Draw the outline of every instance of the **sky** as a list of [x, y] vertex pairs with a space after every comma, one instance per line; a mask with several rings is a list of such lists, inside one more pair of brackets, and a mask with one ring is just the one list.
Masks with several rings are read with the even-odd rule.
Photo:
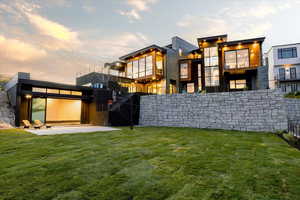
[[115, 61], [121, 56], [152, 44], [163, 45], [171, 44], [171, 37], [178, 36], [196, 45], [197, 38], [221, 34], [228, 34], [229, 40], [245, 39], [265, 36], [266, 40], [263, 47], [264, 51], [275, 45], [300, 42], [300, 27], [298, 21], [300, 17], [300, 0], [184, 0], [41, 0], [0, 0], [0, 76], [11, 76], [18, 72], [29, 72], [34, 79], [74, 84], [76, 76], [95, 70], [99, 70], [104, 63]]

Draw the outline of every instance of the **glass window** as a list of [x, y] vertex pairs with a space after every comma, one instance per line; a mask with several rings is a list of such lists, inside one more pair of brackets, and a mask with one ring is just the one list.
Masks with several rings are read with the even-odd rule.
[[60, 90], [60, 94], [69, 95], [71, 95], [71, 91], [67, 90]]
[[195, 91], [194, 87], [194, 83], [188, 83], [187, 86], [187, 92], [190, 93], [194, 93]]
[[225, 54], [225, 68], [228, 69], [232, 69], [236, 68], [236, 52], [234, 51], [226, 51]]
[[284, 48], [278, 49], [278, 59], [296, 58], [297, 56], [297, 48], [295, 47], [291, 47], [293, 48]]
[[59, 90], [57, 89], [47, 89], [47, 93], [52, 94], [59, 94]]
[[153, 74], [153, 61], [152, 56], [147, 56], [146, 59], [146, 76], [149, 76]]
[[292, 68], [290, 68], [290, 79], [296, 79], [297, 78], [296, 75], [296, 68], [294, 67]]
[[205, 70], [205, 85], [206, 87], [219, 86], [219, 70], [218, 66], [214, 67], [206, 67]]
[[285, 68], [280, 68], [279, 71], [279, 80], [285, 80]]
[[188, 77], [188, 63], [181, 63], [180, 66], [180, 78], [183, 79], [187, 79]]
[[82, 96], [82, 92], [78, 91], [72, 91], [72, 95]]
[[249, 54], [248, 49], [244, 49], [242, 50], [238, 50], [237, 53], [237, 68], [248, 68], [249, 66]]
[[132, 62], [128, 62], [127, 65], [127, 78], [132, 78]]
[[163, 74], [163, 56], [160, 54], [156, 54], [156, 63], [157, 73], [159, 74]]
[[225, 53], [225, 69], [231, 69], [242, 68], [246, 68], [250, 67], [249, 56], [249, 49], [243, 49], [239, 50], [227, 51]]
[[133, 62], [133, 76], [134, 80], [136, 78], [138, 78], [139, 63], [139, 62], [140, 61], [136, 60], [134, 61]]
[[216, 47], [212, 47], [208, 48], [205, 48], [204, 51], [204, 60], [205, 66], [217, 66], [219, 64], [218, 59], [218, 48]]
[[46, 88], [41, 88], [33, 87], [32, 89], [32, 93], [33, 92], [46, 93]]
[[139, 77], [145, 77], [146, 64], [146, 60], [144, 56], [143, 58], [140, 59], [139, 64]]
[[201, 64], [198, 64], [198, 90], [201, 91], [202, 89], [202, 81], [201, 76], [202, 78], [201, 73], [201, 68], [202, 68]]
[[36, 120], [40, 120], [43, 124], [45, 121], [45, 111], [46, 99], [42, 98], [33, 98], [32, 101], [32, 108], [31, 117], [32, 121]]
[[298, 91], [297, 85], [298, 84], [294, 83], [292, 84], [291, 85], [291, 91], [294, 92]]
[[246, 84], [246, 80], [230, 80], [230, 89], [237, 89], [241, 90], [242, 89], [246, 89], [247, 85]]

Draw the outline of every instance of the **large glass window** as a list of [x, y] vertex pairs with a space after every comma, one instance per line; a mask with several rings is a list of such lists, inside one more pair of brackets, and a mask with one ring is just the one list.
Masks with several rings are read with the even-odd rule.
[[204, 86], [209, 87], [218, 86], [219, 84], [219, 67], [217, 66], [215, 67], [206, 67], [205, 70], [205, 83], [206, 85]]
[[43, 124], [45, 121], [45, 113], [46, 99], [42, 98], [33, 98], [32, 101], [32, 113], [31, 117], [32, 121], [36, 120], [40, 120]]
[[205, 48], [204, 50], [204, 54], [205, 66], [217, 66], [219, 64], [218, 61], [218, 48], [216, 47], [212, 47], [208, 48]]
[[133, 62], [133, 76], [134, 80], [136, 78], [138, 78], [139, 63], [139, 62], [140, 61], [136, 60], [134, 61]]
[[247, 80], [230, 80], [230, 89], [245, 89], [247, 88], [246, 81]]
[[132, 62], [128, 62], [127, 65], [127, 78], [132, 78]]
[[295, 47], [291, 47], [293, 48], [284, 48], [278, 49], [278, 59], [296, 58], [297, 56], [297, 48]]
[[280, 68], [279, 71], [279, 80], [285, 80], [285, 68]]
[[149, 76], [153, 74], [153, 61], [152, 56], [147, 56], [146, 59], [146, 76]]
[[183, 79], [187, 79], [188, 77], [188, 63], [181, 63], [180, 66], [180, 78]]
[[231, 69], [242, 68], [246, 68], [250, 67], [249, 58], [249, 49], [243, 49], [239, 50], [227, 51], [225, 53], [225, 69]]
[[146, 64], [146, 60], [144, 56], [143, 59], [142, 57], [139, 61], [139, 77], [145, 77]]
[[161, 75], [163, 74], [163, 56], [162, 55], [157, 53], [156, 56], [156, 63], [157, 73]]

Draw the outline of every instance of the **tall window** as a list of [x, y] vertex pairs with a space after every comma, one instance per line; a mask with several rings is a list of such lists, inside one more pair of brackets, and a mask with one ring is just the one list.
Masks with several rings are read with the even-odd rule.
[[187, 79], [188, 77], [188, 63], [181, 63], [180, 66], [180, 78], [183, 79]]
[[285, 80], [285, 68], [280, 68], [279, 71], [279, 80]]
[[139, 62], [140, 61], [136, 60], [134, 61], [133, 62], [133, 78], [138, 78], [138, 74]]
[[157, 73], [161, 75], [163, 74], [163, 56], [162, 55], [157, 53], [156, 56], [156, 65]]
[[139, 77], [145, 77], [146, 64], [146, 60], [144, 56], [143, 59], [142, 57], [139, 61]]
[[146, 76], [152, 75], [153, 73], [153, 61], [152, 56], [147, 56], [146, 59]]
[[278, 49], [278, 59], [296, 58], [297, 56], [297, 49], [296, 47], [293, 47], [289, 48], [284, 48]]
[[201, 64], [198, 64], [198, 90], [201, 91], [202, 89], [202, 83], [201, 76], [202, 78], [201, 73], [201, 68], [202, 68]]
[[214, 86], [218, 86], [219, 84], [219, 69], [218, 64], [219, 66], [218, 55], [218, 48], [216, 47], [212, 47], [208, 48], [205, 48], [204, 51], [204, 55], [205, 73], [205, 84], [207, 87]]
[[296, 79], [297, 78], [296, 75], [296, 68], [294, 67], [292, 68], [290, 68], [290, 79]]
[[230, 80], [230, 89], [245, 89], [247, 88], [246, 84], [246, 80]]
[[128, 62], [127, 65], [127, 78], [132, 78], [132, 62]]
[[249, 56], [249, 49], [243, 49], [239, 50], [227, 51], [225, 53], [225, 69], [231, 69], [242, 68], [246, 68], [250, 67]]

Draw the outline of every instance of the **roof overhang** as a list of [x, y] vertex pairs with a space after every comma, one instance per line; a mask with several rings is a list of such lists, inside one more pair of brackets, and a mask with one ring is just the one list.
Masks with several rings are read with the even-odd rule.
[[220, 40], [226, 41], [227, 39], [227, 34], [222, 34], [224, 35], [218, 35], [214, 36], [206, 37], [199, 38], [197, 39], [198, 43], [203, 42], [210, 42]]
[[135, 51], [129, 54], [123, 56], [118, 59], [122, 60], [126, 60], [130, 58], [136, 57], [136, 56], [150, 52], [154, 50], [161, 51], [159, 52], [165, 53], [166, 51], [167, 50], [159, 46], [155, 45], [151, 45], [151, 46], [146, 47], [142, 49]]
[[226, 42], [219, 43], [219, 46], [232, 46], [244, 44], [259, 43], [263, 43], [265, 39], [265, 37], [258, 37], [260, 38], [255, 38], [243, 40], [239, 40]]

